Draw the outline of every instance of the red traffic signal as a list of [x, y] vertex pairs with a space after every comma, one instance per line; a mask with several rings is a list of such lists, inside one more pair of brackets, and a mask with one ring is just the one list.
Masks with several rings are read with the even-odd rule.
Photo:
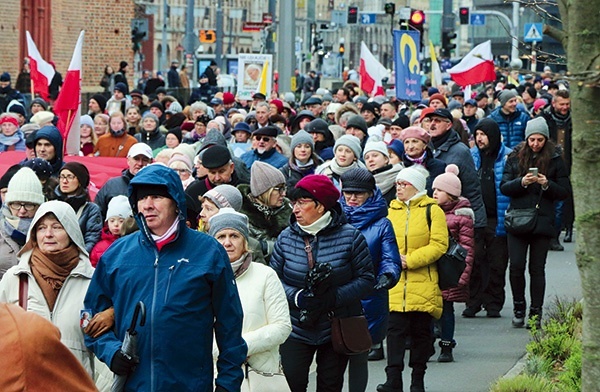
[[410, 20], [410, 24], [413, 26], [418, 26], [424, 24], [425, 20], [425, 13], [421, 10], [413, 10], [411, 11]]
[[463, 25], [468, 25], [469, 23], [469, 7], [460, 7], [459, 10], [459, 14], [460, 24]]
[[347, 24], [357, 24], [358, 20], [358, 7], [354, 6], [352, 6], [348, 8]]

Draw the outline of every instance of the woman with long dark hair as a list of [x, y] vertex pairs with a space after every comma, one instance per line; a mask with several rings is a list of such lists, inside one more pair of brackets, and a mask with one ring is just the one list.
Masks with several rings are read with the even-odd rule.
[[525, 295], [525, 270], [527, 262], [527, 253], [529, 249], [530, 299], [530, 308], [529, 319], [540, 327], [545, 289], [545, 264], [551, 238], [555, 237], [554, 218], [554, 201], [563, 200], [568, 196], [569, 182], [566, 166], [556, 145], [549, 139], [549, 130], [545, 118], [539, 117], [528, 122], [525, 131], [525, 141], [519, 144], [509, 156], [506, 163], [501, 184], [501, 192], [511, 198], [508, 210], [532, 208], [539, 205], [536, 225], [532, 232], [523, 234], [514, 234], [509, 231], [507, 235], [510, 263], [510, 281], [514, 304], [513, 326], [519, 328], [525, 325], [526, 302]]

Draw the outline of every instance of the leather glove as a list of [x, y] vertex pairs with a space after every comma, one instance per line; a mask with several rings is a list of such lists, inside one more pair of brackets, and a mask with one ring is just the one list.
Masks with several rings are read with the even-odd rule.
[[131, 356], [125, 353], [121, 350], [118, 350], [113, 357], [111, 361], [110, 368], [112, 372], [118, 375], [127, 375], [134, 371], [138, 363], [139, 363], [139, 359]]
[[375, 290], [386, 289], [386, 290], [391, 288], [394, 284], [392, 276], [390, 273], [384, 273], [378, 277], [377, 281], [374, 287]]

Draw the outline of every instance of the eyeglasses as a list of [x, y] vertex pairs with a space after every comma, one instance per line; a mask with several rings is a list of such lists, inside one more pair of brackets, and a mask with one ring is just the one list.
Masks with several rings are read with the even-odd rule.
[[262, 141], [267, 142], [271, 141], [271, 137], [266, 136], [256, 135], [254, 137], [256, 141]]
[[281, 194], [285, 193], [287, 191], [287, 187], [285, 186], [279, 186], [277, 187], [273, 187], [273, 190], [279, 192]]
[[11, 203], [8, 203], [9, 208], [14, 211], [18, 211], [22, 208], [23, 208], [27, 211], [31, 211], [35, 209], [37, 206], [37, 204], [29, 203], [13, 202], [9, 202]]
[[358, 198], [362, 197], [368, 194], [368, 192], [354, 191], [344, 191], [342, 192], [345, 197], [349, 199], [353, 197]]
[[70, 174], [66, 174], [68, 175], [60, 175], [59, 178], [60, 181], [66, 180], [70, 182], [71, 181], [73, 181], [76, 177], [77, 176]]
[[291, 202], [292, 208], [295, 208], [297, 205], [299, 208], [303, 208], [310, 203], [312, 203], [314, 202], [316, 206], [317, 202], [315, 200], [309, 199], [299, 199]]
[[406, 182], [396, 182], [397, 187], [404, 189], [405, 188], [408, 186], [411, 186], [411, 184]]
[[172, 169], [174, 170], [178, 172], [178, 173], [182, 173], [189, 172], [189, 170], [185, 169]]

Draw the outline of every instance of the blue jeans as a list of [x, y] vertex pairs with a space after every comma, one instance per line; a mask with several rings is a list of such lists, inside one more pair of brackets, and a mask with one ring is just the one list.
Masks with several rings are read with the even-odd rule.
[[454, 342], [455, 322], [454, 306], [454, 302], [443, 300], [443, 311], [441, 317], [439, 321], [441, 329], [441, 340]]

